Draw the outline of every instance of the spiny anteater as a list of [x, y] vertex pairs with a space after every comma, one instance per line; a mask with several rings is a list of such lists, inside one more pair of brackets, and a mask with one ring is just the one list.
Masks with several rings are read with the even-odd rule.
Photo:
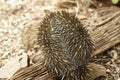
[[[39, 44], [42, 48], [42, 55], [44, 55], [44, 63], [48, 68], [50, 71], [51, 72], [56, 74], [59, 76], [65, 74], [66, 77], [66, 73], [68, 73], [79, 68], [81, 68], [81, 72], [82, 70], [88, 62], [90, 58], [90, 56], [94, 49], [93, 44], [90, 39], [89, 35], [86, 30], [81, 23], [79, 19], [75, 17], [75, 15], [68, 13], [64, 11], [58, 11], [56, 12], [51, 12], [47, 15], [46, 16], [41, 23], [41, 27], [39, 29], [39, 34], [38, 40]], [[75, 80], [79, 79], [80, 78], [76, 78]], [[66, 80], [68, 80], [67, 78]]]
[[[60, 78], [60, 80], [86, 80], [85, 75], [86, 71], [86, 66], [94, 49], [93, 43], [92, 42], [87, 31], [83, 26], [78, 18], [76, 18], [74, 14], [66, 12], [67, 11], [57, 11], [53, 12], [49, 12], [46, 16], [41, 23], [39, 28], [38, 29], [38, 37], [37, 41], [40, 47], [42, 52], [40, 53], [42, 61], [42, 62], [47, 69], [48, 69], [48, 73], [50, 73], [54, 74]], [[35, 73], [31, 75], [38, 75], [39, 71], [37, 73], [34, 71], [40, 70], [36, 68], [39, 68], [38, 63], [39, 65], [39, 60], [34, 66], [25, 70], [31, 71]], [[22, 73], [21, 71], [20, 75]], [[26, 72], [28, 71], [24, 71]], [[37, 70], [34, 70], [35, 69]]]

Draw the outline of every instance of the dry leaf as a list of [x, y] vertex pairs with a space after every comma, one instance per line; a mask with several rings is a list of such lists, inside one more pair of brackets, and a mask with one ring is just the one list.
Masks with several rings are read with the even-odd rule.
[[8, 78], [8, 79], [18, 70], [22, 67], [26, 67], [27, 65], [27, 61], [28, 57], [27, 54], [22, 54], [21, 56], [17, 56], [17, 57], [11, 60], [6, 64], [2, 67], [0, 69], [0, 78]]

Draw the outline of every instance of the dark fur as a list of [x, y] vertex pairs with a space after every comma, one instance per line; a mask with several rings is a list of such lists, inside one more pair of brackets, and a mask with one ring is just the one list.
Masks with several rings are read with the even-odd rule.
[[[93, 44], [91, 41], [89, 36], [85, 28], [83, 28], [83, 26], [78, 18], [75, 17], [75, 15], [68, 13], [64, 11], [59, 11], [57, 12], [52, 12], [46, 16], [42, 22], [41, 27], [40, 26], [39, 31], [43, 30], [44, 34], [37, 39], [39, 39], [39, 43], [41, 46], [44, 45], [43, 50], [44, 60], [46, 64], [45, 64], [48, 68], [50, 72], [57, 74], [59, 76], [64, 75], [65, 77], [66, 79], [64, 80], [69, 80], [66, 77], [71, 75], [74, 74], [74, 79], [69, 79], [70, 80], [78, 80], [81, 73], [80, 74], [76, 74], [80, 72], [75, 71], [79, 69], [78, 68], [82, 69], [78, 71], [81, 71], [82, 73], [82, 70], [88, 62], [90, 58], [91, 54], [92, 53], [94, 49]], [[38, 34], [41, 35], [41, 32]], [[43, 27], [44, 29], [44, 30], [42, 29]]]

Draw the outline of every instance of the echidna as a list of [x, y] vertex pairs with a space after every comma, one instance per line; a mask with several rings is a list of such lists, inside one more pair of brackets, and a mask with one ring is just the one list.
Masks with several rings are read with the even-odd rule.
[[[57, 76], [62, 80], [86, 80], [85, 75], [84, 77], [85, 71], [85, 69], [88, 62], [90, 58], [92, 51], [93, 53], [94, 48], [93, 44], [86, 29], [83, 26], [78, 18], [76, 18], [74, 14], [66, 12], [67, 11], [57, 11], [55, 12], [49, 12], [46, 16], [41, 23], [39, 28], [38, 29], [38, 39], [37, 41], [42, 51], [40, 55], [42, 55], [41, 57], [43, 65], [47, 68], [49, 74], [50, 73], [54, 74]], [[35, 68], [31, 68], [32, 71]], [[37, 65], [40, 63], [36, 63]], [[36, 68], [39, 66], [35, 67]]]

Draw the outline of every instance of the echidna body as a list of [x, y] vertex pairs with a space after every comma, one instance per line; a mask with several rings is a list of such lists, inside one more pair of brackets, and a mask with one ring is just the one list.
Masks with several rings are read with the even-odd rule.
[[[82, 69], [85, 68], [85, 64], [86, 66], [90, 58], [91, 53], [93, 52], [94, 48], [93, 44], [89, 36], [89, 35], [86, 30], [81, 23], [79, 19], [75, 17], [75, 15], [68, 13], [64, 11], [58, 11], [56, 12], [51, 12], [48, 14], [46, 16], [41, 23], [39, 30], [38, 39], [38, 41], [41, 48], [42, 46], [42, 51], [41, 55], [43, 56], [44, 65], [49, 69], [49, 71], [57, 75], [58, 76], [62, 76], [62, 79], [66, 80], [79, 80], [81, 73], [80, 75], [79, 73], [85, 70]], [[80, 80], [85, 80], [83, 77]], [[72, 76], [71, 79], [70, 79], [70, 76]], [[77, 73], [78, 68], [79, 70]], [[65, 78], [68, 77], [69, 77], [69, 78]]]

